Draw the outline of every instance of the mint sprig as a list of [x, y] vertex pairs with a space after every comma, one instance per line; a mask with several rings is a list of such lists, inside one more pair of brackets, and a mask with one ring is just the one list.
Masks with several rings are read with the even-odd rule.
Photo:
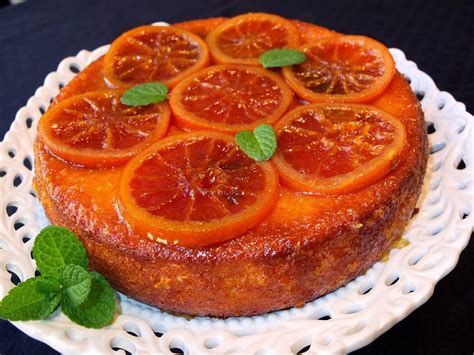
[[35, 277], [22, 282], [8, 293], [0, 303], [0, 318], [16, 321], [37, 320], [46, 318], [60, 306], [65, 314], [73, 321], [85, 327], [92, 328], [100, 328], [111, 323], [115, 312], [116, 297], [113, 290], [105, 278], [95, 272], [89, 272], [87, 268], [89, 263], [85, 249], [79, 239], [66, 228], [50, 226], [43, 229], [36, 238], [33, 251], [41, 276]]
[[61, 269], [60, 276], [61, 283], [63, 287], [64, 293], [74, 306], [78, 306], [82, 304], [87, 298], [89, 294], [91, 289], [91, 285], [92, 281], [90, 273], [82, 267], [77, 265], [67, 265]]
[[36, 238], [33, 251], [37, 266], [43, 276], [59, 277], [60, 269], [66, 265], [71, 264], [80, 266], [84, 268], [88, 268], [88, 258], [84, 247], [77, 237], [65, 227], [49, 226], [43, 229]]
[[129, 106], [144, 106], [157, 103], [164, 101], [167, 97], [168, 91], [168, 87], [164, 84], [160, 82], [150, 82], [136, 85], [128, 90], [121, 96], [120, 100], [122, 104]]
[[78, 324], [90, 328], [100, 328], [112, 321], [115, 308], [115, 297], [113, 291], [104, 277], [97, 273], [93, 272], [90, 274], [91, 278], [91, 285], [90, 292], [87, 298], [80, 306], [76, 306], [71, 299], [67, 298], [61, 304], [63, 312], [73, 321]]
[[57, 309], [61, 299], [60, 294], [53, 292], [49, 293], [40, 291], [38, 284], [42, 282], [44, 286], [49, 283], [45, 276], [39, 276], [20, 283], [17, 287], [13, 288], [5, 298], [0, 303], [0, 317], [6, 319], [13, 321], [20, 321], [44, 319]]
[[237, 145], [243, 150], [246, 155], [257, 161], [265, 161], [270, 159], [276, 151], [277, 143], [275, 132], [272, 126], [268, 124], [261, 124], [254, 129], [253, 132], [247, 131], [240, 131], [235, 137]]
[[298, 50], [286, 49], [275, 49], [264, 52], [259, 58], [259, 63], [265, 68], [281, 67], [303, 63], [306, 59], [306, 56], [304, 52]]

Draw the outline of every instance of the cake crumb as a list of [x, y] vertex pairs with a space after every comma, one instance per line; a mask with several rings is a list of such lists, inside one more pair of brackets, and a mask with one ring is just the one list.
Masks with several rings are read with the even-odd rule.
[[163, 276], [161, 276], [159, 281], [154, 285], [155, 288], [159, 288], [170, 289], [170, 287], [171, 279], [167, 277]]

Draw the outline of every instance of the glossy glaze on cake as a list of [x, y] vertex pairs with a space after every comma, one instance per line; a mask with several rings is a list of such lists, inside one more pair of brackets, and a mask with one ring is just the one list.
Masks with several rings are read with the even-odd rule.
[[[161, 243], [142, 236], [123, 218], [119, 208], [118, 193], [123, 166], [96, 169], [77, 166], [52, 155], [43, 142], [38, 139], [35, 145], [35, 185], [47, 215], [53, 224], [66, 226], [76, 233], [85, 244], [93, 269], [103, 274], [118, 291], [163, 310], [194, 315], [233, 316], [257, 314], [304, 304], [341, 286], [364, 272], [380, 259], [400, 237], [414, 209], [421, 187], [426, 166], [427, 144], [425, 125], [419, 103], [402, 75], [397, 72], [389, 85], [379, 97], [369, 103], [392, 114], [404, 124], [407, 135], [407, 144], [400, 157], [400, 164], [381, 180], [361, 190], [347, 194], [335, 195], [313, 195], [294, 191], [280, 184], [278, 197], [271, 214], [256, 226], [234, 239], [203, 247], [190, 247]], [[53, 106], [65, 99], [89, 91], [107, 89], [103, 74], [103, 57], [84, 69], [57, 97]], [[310, 29], [325, 34], [333, 32], [310, 24], [295, 22], [304, 35]], [[180, 134], [181, 130], [172, 122], [167, 135]]]

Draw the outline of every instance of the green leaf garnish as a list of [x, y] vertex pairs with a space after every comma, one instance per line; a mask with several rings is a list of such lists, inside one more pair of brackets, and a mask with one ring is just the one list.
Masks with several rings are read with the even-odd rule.
[[88, 268], [88, 260], [85, 249], [77, 237], [70, 231], [66, 227], [48, 226], [43, 229], [36, 238], [33, 249], [33, 253], [39, 270], [43, 276], [59, 277], [59, 270], [66, 265], [71, 264], [82, 266], [84, 268]]
[[71, 320], [78, 324], [88, 328], [100, 328], [108, 324], [112, 321], [115, 311], [115, 296], [113, 291], [106, 279], [98, 273], [92, 272], [91, 274], [91, 287], [90, 292], [87, 298], [80, 306], [76, 307], [69, 298], [65, 298], [62, 304], [62, 310]]
[[277, 144], [276, 136], [272, 126], [267, 124], [261, 124], [254, 129], [253, 132], [247, 131], [240, 131], [235, 137], [237, 145], [251, 158], [257, 161], [263, 161], [268, 160], [272, 157], [276, 150]]
[[157, 103], [164, 101], [167, 97], [168, 91], [168, 87], [164, 84], [160, 82], [151, 82], [137, 85], [133, 87], [128, 90], [122, 95], [120, 100], [122, 104], [130, 106], [144, 106]]
[[50, 226], [43, 229], [36, 238], [33, 251], [38, 267], [43, 275], [28, 279], [12, 289], [0, 303], [0, 318], [16, 321], [37, 320], [46, 318], [60, 306], [65, 314], [73, 321], [88, 328], [100, 328], [110, 323], [114, 317], [116, 299], [112, 288], [103, 276], [95, 272], [88, 272], [87, 267], [89, 263], [86, 252], [78, 237], [66, 228]]
[[89, 294], [91, 287], [91, 277], [89, 272], [80, 266], [76, 265], [67, 265], [61, 269], [60, 276], [61, 283], [64, 289], [64, 293], [69, 299], [73, 305], [78, 306], [84, 302]]
[[39, 290], [38, 284], [42, 283], [45, 288], [49, 284], [52, 291], [54, 288], [52, 282], [42, 275], [38, 277], [29, 279], [21, 283], [16, 287], [10, 290], [8, 294], [0, 303], [0, 317], [14, 321], [20, 321], [44, 319], [54, 311], [58, 306], [61, 300], [61, 296], [60, 292], [44, 293]]
[[303, 63], [306, 59], [306, 56], [304, 52], [298, 50], [286, 49], [275, 49], [264, 52], [259, 58], [260, 65], [261, 63], [264, 68], [280, 67]]
[[57, 279], [46, 276], [40, 276], [42, 277], [35, 278], [33, 279], [37, 280], [35, 285], [37, 291], [49, 297], [51, 297], [61, 292], [62, 288], [61, 289], [61, 285]]

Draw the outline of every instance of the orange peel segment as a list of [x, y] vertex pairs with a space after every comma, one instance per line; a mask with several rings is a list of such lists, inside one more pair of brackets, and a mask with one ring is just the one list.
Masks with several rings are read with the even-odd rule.
[[259, 56], [270, 49], [283, 48], [294, 48], [298, 46], [300, 42], [299, 32], [295, 26], [287, 20], [279, 16], [265, 13], [250, 13], [243, 15], [237, 16], [226, 21], [212, 31], [206, 38], [212, 57], [216, 63], [232, 63], [252, 65], [259, 65]]
[[313, 43], [305, 45], [299, 49], [305, 52], [307, 59], [303, 64], [283, 67], [283, 74], [290, 87], [302, 98], [311, 102], [342, 102], [365, 103], [374, 99], [382, 93], [391, 81], [395, 73], [395, 63], [387, 47], [375, 40], [364, 36], [341, 35], [329, 37]]
[[180, 126], [189, 129], [211, 130], [232, 133], [252, 128], [262, 123], [274, 123], [284, 114], [292, 102], [293, 96], [291, 90], [279, 75], [268, 70], [244, 65], [228, 64], [209, 67], [185, 79], [174, 88], [170, 95], [170, 105], [175, 119]]
[[230, 136], [211, 132], [198, 132], [169, 137], [155, 144], [130, 161], [125, 167], [120, 183], [120, 208], [125, 219], [145, 237], [168, 244], [175, 244], [193, 247], [215, 244], [238, 236], [255, 226], [271, 212], [278, 194], [278, 175], [271, 162], [256, 162], [240, 151]]
[[209, 62], [209, 54], [207, 46], [203, 40], [197, 35], [173, 26], [141, 26], [124, 33], [113, 42], [104, 59], [104, 70], [106, 79], [116, 87], [125, 87], [146, 82], [163, 82], [169, 87], [173, 87], [183, 78], [207, 66]]
[[301, 106], [290, 112], [275, 126], [278, 142], [277, 151], [272, 160], [277, 168], [283, 183], [295, 190], [319, 194], [341, 194], [353, 192], [374, 183], [386, 175], [398, 165], [400, 155], [406, 143], [406, 131], [402, 122], [387, 112], [370, 106], [357, 104], [313, 104]]
[[38, 124], [38, 131], [39, 139], [45, 143], [49, 150], [58, 156], [74, 163], [90, 167], [110, 166], [124, 163], [148, 145], [165, 135], [169, 125], [170, 111], [167, 102], [141, 107], [131, 107], [121, 104], [120, 99], [123, 91], [105, 91], [91, 92], [73, 97], [62, 101], [46, 112]]

